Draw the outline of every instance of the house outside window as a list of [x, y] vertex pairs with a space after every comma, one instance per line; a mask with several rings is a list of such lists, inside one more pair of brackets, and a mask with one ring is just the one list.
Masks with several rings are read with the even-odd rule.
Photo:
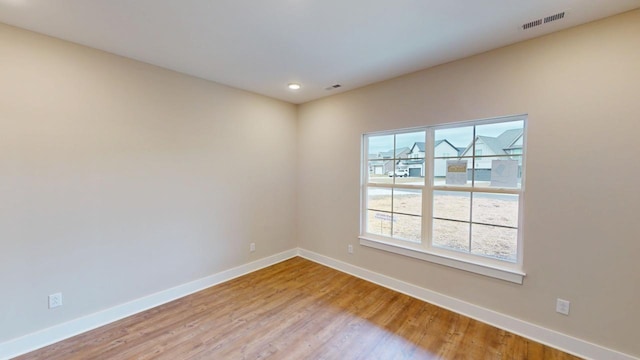
[[[444, 264], [515, 282], [522, 282], [522, 222], [524, 158], [524, 146], [526, 115], [404, 130], [367, 134], [363, 135], [364, 157], [363, 162], [362, 205], [361, 244]], [[379, 151], [392, 154], [394, 169], [386, 176], [370, 171], [372, 162], [377, 160], [370, 155]]]

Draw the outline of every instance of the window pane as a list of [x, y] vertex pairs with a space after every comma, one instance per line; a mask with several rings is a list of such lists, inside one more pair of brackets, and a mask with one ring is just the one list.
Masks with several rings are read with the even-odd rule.
[[396, 178], [395, 182], [399, 184], [405, 184], [422, 185], [424, 184], [425, 166], [425, 158], [413, 158], [411, 159], [403, 159], [398, 162], [396, 174]]
[[421, 242], [421, 221], [422, 217], [417, 216], [394, 214], [393, 217], [393, 237], [418, 243]]
[[467, 252], [469, 251], [469, 224], [460, 222], [451, 221], [434, 219], [433, 222], [433, 245], [439, 247], [455, 250]]
[[400, 160], [394, 160], [395, 166], [394, 171], [390, 171], [388, 172], [388, 176], [393, 179], [394, 183], [400, 183], [407, 182], [403, 180], [408, 177], [409, 173], [406, 165]]
[[434, 159], [434, 166], [433, 170], [434, 180], [434, 186], [443, 186], [447, 185], [452, 186], [463, 186], [471, 187], [471, 170], [473, 159], [471, 158], [458, 158], [456, 159]]
[[438, 186], [439, 185], [445, 185], [446, 167], [446, 160], [444, 159], [435, 159], [434, 162], [433, 176], [434, 178], [434, 185]]
[[511, 229], [491, 226], [472, 224], [472, 236], [471, 253], [484, 256], [492, 257], [513, 262], [517, 261], [517, 229]]
[[393, 213], [399, 213], [416, 215], [420, 216], [422, 213], [422, 190], [398, 189], [394, 189], [393, 194]]
[[475, 159], [474, 176], [474, 186], [479, 187], [510, 188], [520, 188], [522, 181], [521, 177], [522, 173], [522, 156], [502, 156], [500, 157], [484, 157]]
[[389, 184], [393, 183], [393, 177], [389, 176], [387, 169], [393, 168], [393, 160], [373, 160], [368, 162], [368, 177], [367, 182], [372, 183], [384, 183]]
[[475, 158], [474, 162], [473, 175], [473, 183], [475, 187], [489, 187], [491, 178], [491, 166], [492, 162], [490, 158]]
[[512, 188], [521, 188], [522, 184], [522, 156], [513, 156], [509, 157], [503, 157], [492, 160], [491, 168], [490, 185], [491, 187]]
[[367, 227], [366, 232], [368, 233], [391, 237], [391, 226], [392, 214], [388, 213], [381, 212], [369, 210], [367, 212]]
[[519, 195], [503, 194], [481, 193], [473, 193], [473, 222], [495, 225], [509, 226], [514, 227], [518, 226]]
[[520, 139], [524, 126], [524, 121], [518, 120], [519, 121], [503, 122], [476, 126], [476, 136], [490, 137], [499, 141], [499, 145], [506, 146], [501, 149], [505, 149], [507, 145], [510, 145]]
[[394, 155], [393, 153], [394, 145], [394, 135], [382, 135], [380, 136], [368, 136], [367, 139], [368, 160], [382, 159], [385, 158], [392, 159]]
[[392, 210], [391, 206], [392, 190], [389, 188], [381, 188], [367, 187], [367, 208], [371, 210], [379, 210], [389, 212]]
[[418, 132], [404, 133], [396, 135], [396, 158], [400, 158], [404, 159], [411, 158], [425, 158], [425, 131], [420, 131]]
[[447, 219], [465, 221], [469, 222], [471, 215], [470, 209], [471, 207], [471, 198], [470, 193], [466, 192], [434, 191], [433, 206], [433, 217]]
[[[466, 149], [471, 146], [473, 139], [473, 126], [464, 126], [466, 127], [461, 127], [435, 130], [434, 155], [436, 157], [453, 157], [462, 156]], [[464, 155], [467, 156], [471, 156], [472, 152]]]
[[434, 176], [434, 186], [444, 185], [453, 186], [471, 186], [471, 178], [470, 176], [473, 159], [471, 158], [463, 158], [459, 159], [434, 159], [434, 168], [433, 172]]
[[[507, 160], [499, 157], [491, 158], [492, 155], [502, 156], [509, 155], [515, 155], [522, 154], [523, 146], [523, 141], [524, 121], [514, 121], [512, 122], [498, 123], [494, 124], [482, 125], [476, 127], [476, 142], [475, 144], [476, 152], [480, 151], [483, 156], [490, 156], [483, 159], [484, 163], [479, 167], [483, 169], [491, 169], [490, 162], [493, 160]], [[509, 187], [517, 187], [515, 186], [506, 186]]]

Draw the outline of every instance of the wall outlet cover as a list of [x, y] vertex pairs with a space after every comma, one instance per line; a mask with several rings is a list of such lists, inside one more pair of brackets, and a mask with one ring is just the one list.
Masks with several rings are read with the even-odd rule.
[[58, 307], [62, 306], [63, 302], [62, 301], [62, 294], [60, 293], [55, 293], [57, 294], [52, 294], [48, 296], [48, 305], [49, 309], [57, 308]]
[[569, 315], [570, 307], [570, 301], [558, 298], [556, 304], [556, 312], [557, 312], [564, 315]]

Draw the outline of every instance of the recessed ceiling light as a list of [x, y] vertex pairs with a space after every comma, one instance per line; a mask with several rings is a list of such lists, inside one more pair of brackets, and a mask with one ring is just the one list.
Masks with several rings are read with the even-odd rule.
[[289, 89], [293, 90], [297, 90], [301, 88], [301, 85], [297, 83], [289, 83], [288, 86]]

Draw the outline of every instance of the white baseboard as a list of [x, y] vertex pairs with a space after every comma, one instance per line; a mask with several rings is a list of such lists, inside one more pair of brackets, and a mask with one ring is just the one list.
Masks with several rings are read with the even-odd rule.
[[638, 358], [576, 338], [503, 314], [426, 289], [362, 268], [310, 251], [303, 249], [298, 249], [299, 256], [399, 292], [491, 325], [574, 355], [587, 359], [632, 360], [639, 360]]
[[9, 359], [35, 350], [54, 343], [127, 317], [199, 291], [232, 279], [277, 263], [298, 255], [298, 249], [293, 249], [277, 254], [187, 283], [95, 313], [2, 343], [0, 343], [0, 359]]

